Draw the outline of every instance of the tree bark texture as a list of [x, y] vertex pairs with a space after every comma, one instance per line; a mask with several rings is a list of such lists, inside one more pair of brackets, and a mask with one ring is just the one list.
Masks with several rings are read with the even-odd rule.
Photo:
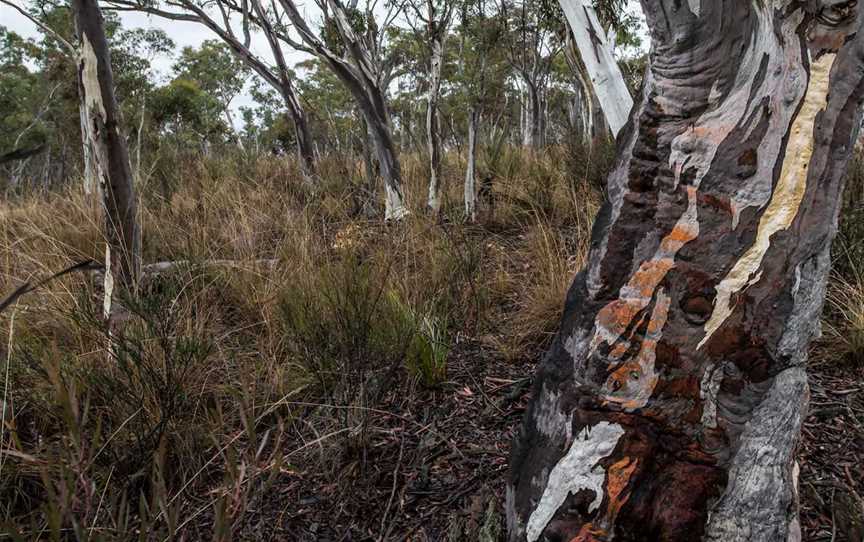
[[110, 319], [114, 300], [120, 289], [133, 293], [140, 270], [141, 237], [137, 219], [137, 203], [127, 145], [120, 128], [120, 113], [115, 95], [109, 50], [104, 30], [102, 16], [96, 0], [74, 0], [72, 4], [78, 40], [78, 77], [82, 123], [86, 119], [86, 128], [94, 178], [98, 180], [104, 212], [104, 232], [106, 243], [104, 286], [104, 316]]
[[537, 373], [530, 405], [514, 445], [508, 489], [508, 524], [511, 541], [799, 541], [795, 452], [808, 395], [805, 361], [810, 340], [817, 334], [842, 192], [842, 181], [855, 138], [864, 88], [864, 36], [857, 2], [772, 0], [642, 0], [653, 43], [643, 93], [618, 141], [619, 158], [608, 180], [609, 199], [596, 220], [587, 268], [578, 275], [567, 297], [560, 330]]
[[[569, 25], [580, 56], [589, 77], [592, 92], [597, 98], [614, 137], [616, 137], [625, 124], [632, 108], [633, 101], [625, 82], [621, 71], [613, 55], [604, 30], [600, 24], [593, 6], [592, 0], [559, 0]], [[702, 0], [690, 0], [690, 4], [697, 5]]]

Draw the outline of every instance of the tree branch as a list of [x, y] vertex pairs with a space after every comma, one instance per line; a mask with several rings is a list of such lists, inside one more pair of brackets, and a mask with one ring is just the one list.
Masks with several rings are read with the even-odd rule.
[[45, 33], [50, 35], [54, 38], [65, 48], [66, 48], [68, 53], [74, 57], [77, 53], [77, 48], [75, 47], [55, 31], [22, 8], [9, 0], [0, 0], [0, 3], [10, 6], [33, 23]]

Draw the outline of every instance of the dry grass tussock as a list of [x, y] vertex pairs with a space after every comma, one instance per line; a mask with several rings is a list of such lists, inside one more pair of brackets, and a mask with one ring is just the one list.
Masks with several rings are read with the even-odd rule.
[[[426, 170], [422, 157], [404, 156], [405, 184], [413, 214], [400, 225], [380, 222], [380, 195], [369, 189], [358, 164], [338, 158], [322, 160], [320, 187], [304, 188], [290, 160], [228, 156], [176, 165], [174, 178], [142, 179], [139, 186], [145, 262], [182, 261], [186, 263], [146, 281], [138, 297], [124, 300], [131, 316], [122, 337], [108, 336], [99, 319], [99, 285], [84, 276], [67, 276], [23, 298], [0, 317], [7, 344], [2, 350], [2, 433], [0, 463], [0, 530], [14, 537], [89, 540], [161, 540], [177, 536], [225, 539], [236, 537], [268, 491], [308, 468], [343, 480], [345, 465], [369, 452], [370, 416], [384, 395], [438, 387], [448, 379], [448, 359], [462, 343], [479, 342], [517, 365], [531, 360], [553, 334], [569, 281], [584, 261], [591, 222], [601, 199], [594, 179], [571, 172], [604, 169], [609, 161], [591, 167], [585, 160], [562, 169], [572, 151], [560, 149], [535, 154], [504, 148], [482, 159], [480, 175], [492, 188], [475, 225], [463, 222], [461, 210], [462, 159], [451, 155], [446, 164], [445, 208], [439, 221], [423, 212]], [[0, 291], [9, 292], [22, 283], [103, 253], [97, 210], [77, 187], [61, 191], [24, 194], [0, 204]]]

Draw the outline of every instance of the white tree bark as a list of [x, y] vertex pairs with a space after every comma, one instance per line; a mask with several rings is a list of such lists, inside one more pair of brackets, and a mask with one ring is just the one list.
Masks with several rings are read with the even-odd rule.
[[441, 155], [439, 111], [438, 106], [441, 82], [441, 75], [443, 60], [443, 36], [436, 33], [431, 36], [430, 85], [427, 101], [427, 115], [426, 122], [428, 151], [430, 156], [430, 177], [427, 204], [428, 209], [437, 214], [440, 210]]
[[633, 100], [628, 90], [621, 71], [614, 57], [605, 32], [599, 22], [591, 0], [559, 0], [568, 22], [583, 62], [586, 68], [595, 93], [614, 137], [616, 137], [626, 123], [633, 105]]

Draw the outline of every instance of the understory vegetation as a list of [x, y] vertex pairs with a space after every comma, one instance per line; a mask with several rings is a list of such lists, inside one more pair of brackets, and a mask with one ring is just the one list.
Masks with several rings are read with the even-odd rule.
[[[581, 173], [608, 167], [608, 151], [592, 163], [565, 157], [588, 156], [584, 149], [551, 148], [543, 154], [508, 148], [484, 165], [484, 175], [495, 178], [475, 224], [464, 223], [461, 207], [461, 164], [456, 156], [446, 164], [446, 205], [440, 220], [424, 212], [425, 201], [413, 201], [411, 217], [393, 225], [365, 213], [382, 199], [369, 192], [356, 162], [322, 159], [320, 188], [304, 186], [293, 162], [278, 157], [246, 161], [241, 155], [181, 164], [168, 193], [141, 181], [144, 264], [151, 264], [137, 299], [127, 299], [123, 335], [111, 336], [102, 325], [99, 272], [66, 276], [19, 300], [4, 313], [3, 461], [0, 465], [0, 512], [8, 534], [21, 537], [128, 540], [132, 533], [149, 540], [181, 534], [207, 520], [216, 539], [228, 539], [269, 487], [309, 468], [326, 469], [335, 481], [346, 465], [369, 452], [370, 417], [386, 394], [437, 390], [448, 380], [448, 357], [464, 343], [483, 343], [528, 377], [535, 354], [552, 337], [570, 278], [584, 263], [592, 220], [602, 197], [595, 182]], [[96, 211], [77, 187], [60, 191], [24, 193], [3, 205], [0, 220], [3, 292], [90, 258], [98, 262], [104, 241], [100, 237]], [[427, 171], [421, 157], [405, 157], [408, 194], [423, 194]], [[308, 451], [328, 457], [325, 465], [309, 461]]]
[[[424, 201], [411, 201], [411, 217], [393, 225], [369, 215], [381, 198], [369, 191], [358, 163], [339, 159], [322, 159], [320, 187], [303, 184], [293, 161], [274, 157], [249, 160], [238, 154], [178, 164], [168, 192], [142, 182], [141, 216], [147, 274], [137, 298], [127, 300], [123, 336], [107, 334], [101, 316], [99, 271], [66, 276], [24, 297], [1, 316], [6, 339], [2, 358], [3, 454], [0, 463], [0, 531], [14, 539], [147, 540], [182, 538], [242, 539], [250, 517], [276, 489], [314, 475], [346, 490], [362, 478], [376, 443], [374, 418], [394, 396], [449, 394], [448, 362], [468, 345], [476, 345], [526, 379], [555, 330], [569, 282], [585, 262], [592, 220], [603, 197], [599, 180], [610, 166], [609, 151], [553, 147], [541, 153], [509, 147], [481, 164], [481, 173], [494, 181], [474, 224], [464, 222], [461, 209], [459, 156], [447, 157], [444, 214], [435, 220], [424, 211]], [[27, 191], [2, 204], [0, 229], [3, 292], [87, 259], [99, 260], [101, 248], [97, 211], [77, 188]], [[824, 321], [825, 339], [814, 348], [813, 363], [855, 370], [864, 367], [864, 235], [861, 218], [861, 160], [852, 167]], [[422, 156], [404, 157], [408, 194], [424, 194], [425, 170]]]

